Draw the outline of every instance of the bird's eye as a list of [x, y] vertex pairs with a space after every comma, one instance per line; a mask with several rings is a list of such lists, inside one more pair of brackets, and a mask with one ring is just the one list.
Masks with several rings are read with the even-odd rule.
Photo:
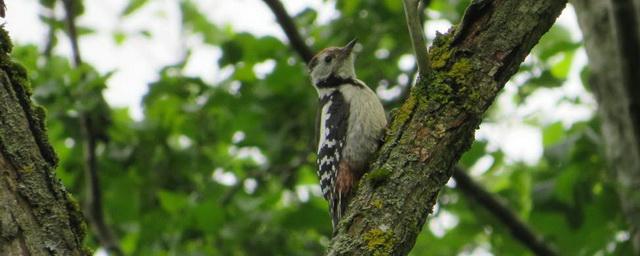
[[326, 56], [324, 59], [324, 60], [326, 63], [330, 63], [332, 59], [332, 56]]

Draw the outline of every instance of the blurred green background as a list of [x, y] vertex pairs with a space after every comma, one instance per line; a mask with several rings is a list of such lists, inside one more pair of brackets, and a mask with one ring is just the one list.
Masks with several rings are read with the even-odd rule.
[[[315, 174], [314, 123], [317, 96], [309, 82], [304, 63], [289, 46], [273, 17], [261, 1], [195, 0], [158, 1], [164, 9], [152, 0], [120, 0], [104, 13], [115, 13], [110, 19], [119, 24], [108, 30], [93, 20], [102, 18], [87, 12], [100, 1], [78, 1], [78, 30], [85, 63], [76, 68], [71, 62], [62, 5], [51, 0], [21, 4], [9, 3], [9, 14], [30, 12], [19, 8], [35, 7], [38, 24], [18, 24], [9, 17], [9, 33], [29, 33], [29, 25], [41, 28], [36, 40], [17, 40], [13, 55], [28, 69], [34, 89], [34, 99], [48, 110], [48, 135], [60, 159], [57, 175], [82, 204], [86, 192], [80, 116], [89, 115], [96, 121], [98, 167], [106, 221], [119, 239], [126, 255], [321, 255], [332, 233], [326, 204], [320, 193]], [[563, 255], [630, 255], [629, 236], [603, 155], [596, 107], [586, 79], [586, 59], [571, 6], [559, 21], [542, 39], [486, 115], [474, 144], [459, 163], [485, 188], [501, 199]], [[356, 63], [357, 76], [379, 93], [388, 111], [398, 106], [415, 72], [400, 2], [367, 0], [319, 1], [295, 3], [297, 11], [290, 11], [303, 36], [314, 49], [343, 44], [356, 36], [361, 44]], [[457, 190], [451, 181], [441, 194], [436, 206], [410, 255], [531, 255], [492, 214]], [[128, 62], [126, 54], [109, 56], [108, 49], [121, 49], [163, 39], [176, 40], [174, 59], [153, 62], [159, 67], [141, 90], [135, 89], [141, 78], [132, 77], [144, 66], [113, 68], [99, 59], [103, 55], [115, 62]], [[456, 25], [469, 1], [434, 0], [426, 11], [429, 42], [437, 28], [444, 33], [451, 23]], [[264, 33], [257, 33], [232, 20], [250, 19], [256, 11], [269, 20]], [[172, 33], [164, 34], [153, 21], [163, 22], [178, 17]], [[236, 13], [222, 13], [204, 7], [239, 6]], [[132, 106], [120, 103], [130, 95], [145, 95]], [[103, 253], [92, 232], [85, 243]], [[148, 59], [167, 54], [154, 48]], [[226, 23], [219, 15], [238, 16]], [[208, 49], [215, 54], [202, 55], [202, 49]]]

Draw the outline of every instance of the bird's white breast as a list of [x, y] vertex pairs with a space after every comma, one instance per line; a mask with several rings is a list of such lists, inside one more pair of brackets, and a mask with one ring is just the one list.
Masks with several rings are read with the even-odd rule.
[[376, 94], [368, 87], [362, 83], [365, 86], [354, 86], [350, 84], [342, 85], [338, 88], [349, 105], [349, 114], [346, 144], [342, 154], [344, 158], [355, 164], [364, 166], [369, 160], [372, 154], [374, 154], [378, 147], [385, 128], [387, 124], [386, 116], [382, 105]]

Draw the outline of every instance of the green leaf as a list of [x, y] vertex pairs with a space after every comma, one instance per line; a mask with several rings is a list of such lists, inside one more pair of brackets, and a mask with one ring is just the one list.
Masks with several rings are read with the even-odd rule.
[[566, 79], [569, 73], [573, 59], [574, 55], [574, 51], [568, 51], [570, 52], [565, 52], [561, 61], [552, 66], [551, 72], [555, 77], [563, 79]]
[[213, 200], [208, 200], [201, 203], [192, 209], [192, 213], [195, 218], [196, 223], [195, 223], [198, 228], [208, 233], [212, 233], [219, 229], [223, 223], [224, 219], [223, 211], [219, 206], [217, 201]]
[[125, 41], [127, 39], [127, 35], [123, 32], [119, 31], [117, 31], [113, 33], [113, 38], [114, 42], [118, 45], [122, 45]]
[[221, 29], [211, 22], [209, 20], [206, 15], [202, 13], [198, 6], [190, 1], [181, 1], [180, 5], [180, 9], [182, 14], [182, 22], [184, 25], [184, 27], [191, 31], [204, 36], [204, 41], [209, 44], [216, 45], [224, 41], [233, 34], [230, 29], [226, 30]]
[[310, 8], [306, 8], [297, 15], [296, 16], [296, 21], [300, 24], [298, 25], [304, 27], [311, 26], [312, 26], [318, 15], [316, 11]]
[[129, 173], [115, 177], [108, 177], [106, 182], [107, 187], [117, 187], [120, 189], [108, 189], [104, 195], [104, 202], [110, 216], [115, 220], [122, 223], [127, 222], [135, 222], [139, 216], [140, 199], [139, 195], [140, 191], [136, 189], [139, 185], [136, 177], [130, 173]]
[[152, 36], [151, 32], [148, 30], [142, 30], [138, 32], [138, 34], [148, 39], [150, 39]]
[[360, 4], [360, 0], [351, 0], [349, 1], [339, 1], [338, 3], [338, 7], [343, 11], [344, 15], [350, 16], [348, 15], [354, 15]]
[[222, 58], [220, 58], [219, 63], [222, 66], [238, 63], [243, 57], [243, 49], [239, 42], [234, 40], [235, 41], [228, 41], [222, 44], [221, 47], [224, 54]]
[[40, 4], [48, 8], [53, 8], [56, 2], [55, 0], [39, 0]]
[[135, 12], [141, 8], [147, 3], [148, 3], [148, 0], [130, 0], [128, 5], [126, 6], [121, 15], [122, 16], [127, 16]]
[[401, 1], [393, 0], [384, 0], [384, 2], [383, 2], [386, 8], [390, 10], [394, 13], [400, 13], [402, 10], [402, 3]]
[[305, 165], [298, 170], [298, 184], [318, 184], [318, 178], [316, 174], [315, 169], [313, 166]]
[[470, 149], [464, 153], [460, 161], [459, 162], [466, 168], [468, 168], [472, 166], [478, 159], [486, 154], [486, 147], [487, 143], [483, 141], [476, 140], [472, 145]]
[[175, 192], [164, 190], [157, 192], [158, 198], [160, 202], [161, 207], [166, 211], [172, 214], [176, 214], [181, 211], [185, 210], [188, 205], [188, 199], [186, 195]]
[[539, 43], [536, 45], [532, 51], [544, 61], [557, 54], [563, 52], [572, 52], [582, 45], [578, 42], [574, 42], [571, 38], [571, 32], [566, 28], [560, 25], [555, 24], [541, 39]]
[[92, 28], [90, 28], [82, 26], [78, 26], [77, 29], [78, 36], [84, 36], [92, 34], [96, 33], [94, 32], [96, 31]]
[[582, 84], [587, 91], [590, 91], [591, 89], [589, 81], [589, 79], [591, 76], [591, 72], [589, 66], [590, 65], [585, 65], [582, 69], [580, 73], [580, 77]]
[[[330, 225], [330, 219], [325, 210], [324, 203], [320, 201], [321, 199], [316, 198], [315, 200], [311, 200], [306, 203], [302, 203], [296, 207], [293, 211], [285, 215], [283, 219], [283, 225], [289, 229], [293, 230], [300, 229], [322, 229], [328, 232]], [[312, 219], [316, 220], [314, 223], [307, 220]]]
[[543, 129], [543, 145], [546, 147], [552, 145], [553, 145], [559, 142], [563, 139], [565, 135], [565, 131], [562, 123], [561, 122], [557, 122], [548, 126]]
[[241, 81], [250, 82], [255, 81], [256, 79], [255, 73], [253, 71], [253, 67], [248, 65], [238, 65], [234, 73], [234, 78]]

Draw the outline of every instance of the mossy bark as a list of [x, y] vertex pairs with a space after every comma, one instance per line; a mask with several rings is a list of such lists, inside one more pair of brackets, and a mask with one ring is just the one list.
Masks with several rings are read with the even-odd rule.
[[328, 255], [406, 255], [411, 249], [436, 201], [439, 192], [452, 175], [452, 168], [474, 140], [474, 134], [481, 121], [482, 116], [506, 82], [516, 71], [531, 49], [551, 26], [566, 4], [565, 0], [524, 0], [516, 1], [494, 0], [479, 0], [472, 3], [460, 24], [445, 35], [439, 35], [430, 51], [430, 56], [433, 73], [427, 78], [419, 79], [409, 98], [395, 114], [384, 144], [372, 166], [372, 170], [390, 170], [385, 181], [381, 180], [381, 175], [375, 175], [375, 182], [367, 182], [368, 175], [364, 177], [346, 215], [339, 225], [337, 234], [330, 242]]
[[[622, 207], [626, 215], [630, 230], [630, 239], [633, 245], [635, 254], [640, 256], [640, 139], [638, 135], [640, 130], [640, 123], [634, 122], [632, 116], [640, 116], [640, 109], [633, 107], [632, 100], [638, 101], [640, 97], [638, 90], [629, 90], [628, 86], [636, 87], [640, 85], [625, 79], [623, 70], [627, 62], [626, 58], [636, 58], [633, 54], [625, 53], [623, 47], [619, 47], [618, 39], [615, 34], [616, 28], [614, 20], [611, 1], [572, 0], [572, 4], [575, 6], [579, 23], [584, 35], [585, 46], [589, 61], [590, 72], [589, 85], [597, 100], [599, 114], [602, 119], [602, 131], [605, 151], [610, 168], [617, 181], [616, 187], [620, 197]], [[636, 17], [640, 17], [640, 12], [636, 11]], [[634, 47], [640, 47], [637, 40]], [[627, 10], [632, 12], [637, 9], [631, 8]], [[640, 7], [639, 3], [636, 7]]]
[[57, 157], [47, 140], [44, 122], [45, 110], [32, 104], [26, 70], [10, 59], [11, 43], [5, 30], [0, 27], [0, 170], [1, 174], [0, 189], [0, 255], [88, 255], [81, 243], [85, 235], [83, 219], [76, 203], [66, 191], [61, 183], [55, 176], [54, 172], [57, 162]]

